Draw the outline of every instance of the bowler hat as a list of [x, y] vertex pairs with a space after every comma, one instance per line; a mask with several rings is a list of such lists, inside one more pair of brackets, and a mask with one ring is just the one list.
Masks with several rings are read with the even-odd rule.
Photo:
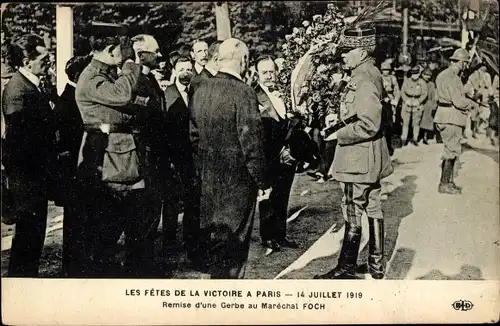
[[341, 37], [340, 47], [348, 49], [372, 47], [376, 45], [376, 36], [375, 29], [370, 27], [364, 27], [366, 28], [359, 27], [355, 27], [357, 28], [352, 28], [344, 30]]

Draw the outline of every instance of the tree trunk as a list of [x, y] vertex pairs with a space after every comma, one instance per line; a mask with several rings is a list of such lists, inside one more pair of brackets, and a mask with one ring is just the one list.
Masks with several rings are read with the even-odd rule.
[[216, 22], [217, 34], [217, 39], [221, 41], [231, 38], [231, 27], [229, 15], [229, 10], [227, 2], [216, 2], [215, 5]]

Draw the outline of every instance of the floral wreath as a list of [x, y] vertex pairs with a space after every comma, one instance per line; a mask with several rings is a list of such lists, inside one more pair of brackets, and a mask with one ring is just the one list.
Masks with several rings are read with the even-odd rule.
[[340, 78], [334, 78], [336, 74], [343, 75], [343, 69], [338, 59], [340, 54], [338, 47], [345, 29], [373, 23], [376, 15], [390, 5], [389, 1], [383, 0], [367, 7], [357, 17], [345, 17], [334, 4], [328, 4], [325, 14], [312, 16], [312, 21], [303, 21], [302, 26], [293, 28], [293, 33], [285, 36], [286, 42], [281, 46], [285, 59], [278, 74], [277, 83], [282, 94], [288, 110], [290, 114], [304, 116], [309, 119], [315, 116], [321, 119], [327, 113], [338, 113], [340, 109], [338, 83]]

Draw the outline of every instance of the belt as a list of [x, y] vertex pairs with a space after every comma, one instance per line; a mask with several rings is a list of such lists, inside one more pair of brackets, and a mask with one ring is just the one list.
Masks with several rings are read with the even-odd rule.
[[131, 126], [127, 124], [117, 124], [97, 123], [89, 123], [84, 125], [84, 130], [88, 133], [102, 133], [106, 134], [115, 133], [136, 134], [140, 134], [140, 130]]
[[437, 105], [441, 107], [452, 107], [454, 106], [450, 103], [448, 103], [438, 102]]

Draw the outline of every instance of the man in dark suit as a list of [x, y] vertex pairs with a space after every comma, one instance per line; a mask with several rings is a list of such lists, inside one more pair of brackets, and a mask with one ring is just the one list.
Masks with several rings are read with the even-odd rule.
[[84, 57], [73, 57], [67, 62], [65, 70], [69, 80], [57, 103], [54, 111], [56, 128], [58, 157], [57, 164], [58, 172], [57, 176], [58, 180], [56, 204], [64, 207], [63, 240], [63, 276], [76, 276], [80, 273], [82, 260], [81, 254], [84, 241], [80, 236], [82, 233], [82, 227], [81, 220], [78, 216], [78, 207], [74, 196], [78, 194], [75, 192], [78, 155], [83, 133], [83, 122], [75, 98], [75, 89], [78, 78], [82, 71], [91, 62], [91, 56]]
[[207, 63], [208, 61], [208, 45], [205, 41], [197, 40], [193, 43], [193, 45], [191, 51], [191, 57], [194, 62], [194, 70], [196, 74], [200, 74], [203, 69]]
[[292, 248], [298, 248], [297, 244], [286, 237], [286, 227], [287, 211], [289, 196], [295, 173], [296, 161], [290, 153], [286, 138], [290, 127], [286, 114], [286, 108], [279, 91], [275, 90], [276, 78], [276, 66], [272, 58], [268, 56], [258, 58], [256, 65], [259, 81], [255, 89], [257, 96], [265, 135], [264, 148], [268, 164], [269, 174], [271, 178], [273, 191], [269, 201], [262, 201], [259, 206], [260, 220], [260, 233], [263, 245], [268, 250], [267, 254], [280, 250], [280, 246]]
[[37, 277], [40, 259], [44, 244], [47, 218], [48, 202], [52, 186], [53, 175], [52, 170], [55, 160], [55, 136], [53, 115], [48, 96], [40, 90], [40, 78], [46, 73], [49, 66], [49, 52], [44, 46], [43, 38], [33, 35], [27, 35], [13, 45], [11, 49], [14, 66], [20, 67], [5, 87], [2, 98], [2, 108], [5, 119], [6, 129], [5, 141], [2, 147], [3, 156], [2, 160], [8, 180], [9, 189], [11, 193], [16, 214], [16, 228], [11, 247], [8, 275], [12, 277]]
[[243, 278], [247, 259], [257, 197], [259, 192], [261, 200], [268, 200], [271, 192], [270, 184], [265, 173], [266, 161], [264, 150], [264, 134], [262, 122], [259, 114], [257, 100], [254, 90], [242, 80], [248, 68], [249, 54], [247, 46], [239, 40], [232, 38], [221, 43], [219, 50], [219, 63], [221, 68], [216, 77], [202, 84], [193, 96], [192, 107], [193, 118], [198, 129], [197, 156], [202, 185], [201, 196], [201, 225], [207, 251], [206, 261], [211, 277], [216, 279], [233, 278]]
[[[164, 200], [163, 220], [164, 247], [165, 251], [175, 242], [177, 226], [177, 217], [180, 212], [179, 202], [183, 202], [184, 209], [183, 224], [183, 236], [188, 257], [193, 260], [197, 260], [194, 256], [196, 250], [199, 225], [199, 185], [197, 181], [189, 132], [191, 115], [189, 109], [189, 85], [193, 72], [193, 65], [189, 57], [180, 56], [175, 63], [174, 67], [176, 78], [174, 84], [168, 86], [165, 92], [166, 104], [165, 129], [169, 160], [173, 165], [178, 180], [167, 189]], [[165, 163], [164, 168], [168, 169]]]
[[204, 67], [199, 74], [194, 74], [190, 84], [190, 88], [192, 93], [194, 93], [202, 81], [215, 77], [219, 69], [218, 64], [218, 53], [219, 47], [222, 41], [216, 41], [212, 43], [208, 50], [208, 62]]

